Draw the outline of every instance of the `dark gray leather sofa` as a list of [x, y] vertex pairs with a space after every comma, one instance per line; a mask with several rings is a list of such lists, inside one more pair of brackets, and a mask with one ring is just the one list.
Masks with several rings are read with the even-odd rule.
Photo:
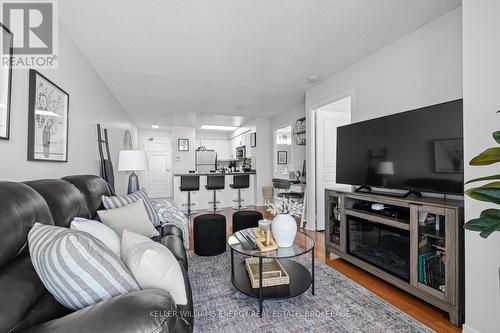
[[191, 289], [187, 271], [188, 263], [182, 240], [182, 233], [178, 228], [169, 225], [160, 230], [160, 242], [171, 250], [178, 260], [183, 273], [188, 302], [186, 306], [177, 306], [168, 292], [152, 289], [138, 291], [116, 297], [74, 312], [60, 305], [45, 288], [34, 270], [28, 252], [27, 235], [34, 222], [68, 227], [74, 217], [96, 218], [97, 209], [102, 209], [100, 196], [113, 194], [108, 184], [98, 176], [68, 176], [61, 180], [49, 179], [21, 183], [11, 182], [0, 182], [0, 332], [184, 332], [193, 332], [193, 307]]

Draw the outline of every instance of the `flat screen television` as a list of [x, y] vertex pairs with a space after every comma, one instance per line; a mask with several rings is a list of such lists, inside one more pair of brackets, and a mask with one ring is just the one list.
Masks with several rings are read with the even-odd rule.
[[412, 191], [463, 195], [463, 104], [461, 99], [396, 114], [343, 126], [337, 128], [337, 183]]

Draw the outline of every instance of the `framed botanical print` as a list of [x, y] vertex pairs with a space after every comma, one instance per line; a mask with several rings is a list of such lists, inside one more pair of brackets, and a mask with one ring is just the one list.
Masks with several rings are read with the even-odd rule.
[[178, 139], [178, 151], [189, 151], [189, 139]]
[[[0, 23], [1, 39], [0, 47], [2, 48], [2, 63], [0, 66], [0, 139], [4, 140], [8, 140], [10, 135], [10, 115], [12, 71], [12, 66], [11, 62], [12, 56], [13, 34], [5, 26]], [[7, 58], [9, 61], [5, 62]]]
[[28, 160], [33, 161], [43, 161], [64, 162], [68, 162], [68, 131], [69, 95], [54, 83], [44, 76], [35, 70], [30, 70], [29, 75], [29, 112], [28, 135]]
[[277, 164], [287, 164], [287, 151], [278, 151], [277, 154]]

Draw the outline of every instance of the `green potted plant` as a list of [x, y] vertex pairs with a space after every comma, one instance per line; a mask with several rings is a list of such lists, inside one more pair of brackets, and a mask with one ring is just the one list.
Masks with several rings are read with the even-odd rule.
[[[470, 180], [466, 184], [477, 182], [488, 182], [481, 186], [471, 188], [465, 191], [467, 195], [476, 200], [492, 203], [496, 205], [500, 205], [500, 174], [496, 174]], [[486, 238], [496, 231], [500, 231], [500, 209], [490, 208], [482, 211], [479, 217], [471, 220], [465, 223], [464, 228], [472, 231], [479, 232], [481, 237]], [[472, 159], [469, 164], [472, 166], [482, 166], [494, 164], [500, 162], [500, 147], [493, 147], [484, 151]], [[500, 131], [495, 131], [492, 135], [494, 140], [498, 144], [500, 144]], [[499, 269], [499, 284], [500, 282], [500, 267]]]
[[[500, 205], [500, 174], [497, 174], [474, 179], [467, 182], [466, 184], [477, 182], [491, 181], [481, 186], [471, 188], [465, 191], [467, 195], [476, 200], [493, 203], [493, 204]], [[491, 208], [482, 211], [479, 217], [471, 220], [464, 224], [464, 228], [473, 231], [479, 232], [481, 237], [486, 238], [496, 231], [500, 231], [500, 209]], [[500, 146], [488, 149], [473, 158], [469, 163], [472, 166], [482, 166], [494, 164], [500, 162]], [[496, 143], [500, 145], [500, 131], [495, 131], [492, 135]]]

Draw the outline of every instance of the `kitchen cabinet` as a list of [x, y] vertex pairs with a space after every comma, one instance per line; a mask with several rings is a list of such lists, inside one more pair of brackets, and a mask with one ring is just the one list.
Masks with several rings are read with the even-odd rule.
[[230, 158], [229, 153], [228, 145], [228, 141], [224, 139], [197, 139], [196, 142], [196, 148], [200, 147], [201, 146], [205, 146], [207, 150], [213, 150], [218, 153], [217, 154], [217, 158], [220, 160], [226, 160]]
[[241, 146], [245, 146], [246, 150], [246, 157], [248, 158], [252, 157], [253, 153], [253, 149], [250, 144], [250, 132], [243, 134], [231, 139], [228, 141], [229, 153], [229, 158], [236, 158], [235, 154], [236, 152], [236, 148]]

